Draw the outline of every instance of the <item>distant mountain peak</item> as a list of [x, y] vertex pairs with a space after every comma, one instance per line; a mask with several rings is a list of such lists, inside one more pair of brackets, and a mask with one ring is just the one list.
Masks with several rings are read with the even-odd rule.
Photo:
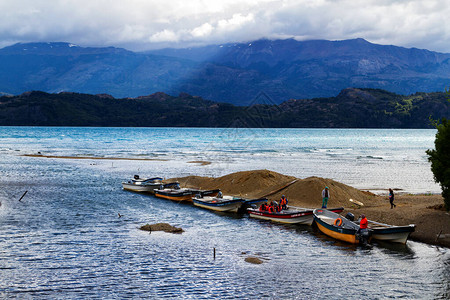
[[55, 48], [60, 49], [64, 48], [81, 47], [79, 46], [71, 43], [63, 42], [32, 42], [28, 43], [17, 43], [10, 46], [8, 46], [2, 49], [10, 49], [28, 51], [32, 51], [38, 49], [53, 49]]
[[361, 43], [373, 44], [363, 38], [353, 38], [355, 39], [350, 39], [346, 41], [353, 41]]
[[27, 54], [50, 55], [68, 55], [72, 54], [76, 55], [81, 54], [97, 53], [114, 52], [131, 52], [122, 48], [108, 47], [84, 47], [77, 45], [73, 43], [63, 42], [31, 42], [29, 43], [17, 43], [13, 45], [5, 47], [0, 50], [0, 54]]

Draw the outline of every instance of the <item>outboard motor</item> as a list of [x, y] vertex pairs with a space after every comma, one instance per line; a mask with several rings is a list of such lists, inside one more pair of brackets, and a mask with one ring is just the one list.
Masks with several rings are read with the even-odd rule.
[[360, 229], [356, 234], [356, 236], [360, 243], [361, 244], [364, 246], [367, 246], [371, 233], [368, 229]]
[[137, 180], [139, 179], [139, 175], [134, 175], [134, 179]]
[[351, 221], [355, 221], [353, 220], [355, 219], [353, 214], [349, 212], [348, 212], [345, 217], [346, 218]]

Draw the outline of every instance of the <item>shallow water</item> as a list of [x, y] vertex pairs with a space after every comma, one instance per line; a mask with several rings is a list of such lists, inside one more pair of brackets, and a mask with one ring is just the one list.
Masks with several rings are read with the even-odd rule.
[[[188, 131], [195, 141], [188, 140], [189, 147], [178, 141], [178, 134], [171, 135], [169, 151], [162, 141], [144, 142], [146, 133], [122, 143], [117, 136], [124, 129], [111, 129], [111, 133], [79, 129], [51, 129], [47, 137], [40, 139], [41, 129], [18, 129], [12, 137], [1, 136], [3, 150], [0, 154], [0, 298], [121, 298], [193, 298], [197, 299], [260, 298], [294, 299], [315, 298], [397, 298], [445, 299], [450, 297], [450, 250], [409, 241], [407, 245], [374, 244], [370, 249], [337, 242], [322, 235], [311, 227], [279, 225], [249, 218], [245, 215], [230, 215], [217, 213], [144, 195], [123, 191], [120, 183], [135, 173], [170, 177], [176, 173], [212, 172], [215, 165], [203, 166], [187, 163], [186, 160], [206, 160], [209, 156], [192, 145], [201, 140], [205, 142], [218, 137], [208, 131], [202, 139], [201, 130]], [[38, 152], [62, 155], [88, 155], [118, 156], [121, 150], [123, 156], [164, 152], [169, 161], [137, 162], [51, 159], [18, 156], [22, 153]], [[138, 229], [142, 224], [166, 222], [186, 230], [183, 234], [149, 233]], [[220, 167], [232, 166], [231, 170], [251, 165], [251, 155], [258, 156], [255, 145], [253, 154], [238, 156], [229, 162], [222, 161]], [[252, 265], [243, 260], [248, 256], [257, 256], [265, 261], [262, 265]], [[21, 201], [17, 201], [26, 189], [28, 192]], [[269, 162], [287, 169], [289, 165]], [[193, 152], [185, 154], [187, 147]], [[216, 247], [216, 260], [212, 257]], [[161, 139], [166, 138], [167, 134], [161, 134]]]

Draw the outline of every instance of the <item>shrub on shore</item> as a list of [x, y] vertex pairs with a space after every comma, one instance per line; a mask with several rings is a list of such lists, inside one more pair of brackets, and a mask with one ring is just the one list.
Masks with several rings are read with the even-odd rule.
[[437, 129], [435, 144], [435, 149], [425, 151], [428, 155], [428, 159], [431, 163], [431, 169], [434, 175], [434, 178], [437, 183], [439, 183], [442, 189], [442, 194], [447, 212], [450, 208], [450, 123], [447, 119], [443, 118], [440, 122], [434, 122]]

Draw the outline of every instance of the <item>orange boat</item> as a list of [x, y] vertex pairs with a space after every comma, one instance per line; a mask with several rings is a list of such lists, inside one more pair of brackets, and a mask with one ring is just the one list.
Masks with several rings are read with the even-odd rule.
[[359, 225], [344, 217], [338, 214], [333, 212], [326, 209], [315, 209], [313, 212], [314, 217], [314, 221], [321, 232], [333, 238], [350, 243], [357, 244], [361, 243], [364, 244], [370, 239], [370, 231], [366, 231], [367, 235], [359, 233]]

